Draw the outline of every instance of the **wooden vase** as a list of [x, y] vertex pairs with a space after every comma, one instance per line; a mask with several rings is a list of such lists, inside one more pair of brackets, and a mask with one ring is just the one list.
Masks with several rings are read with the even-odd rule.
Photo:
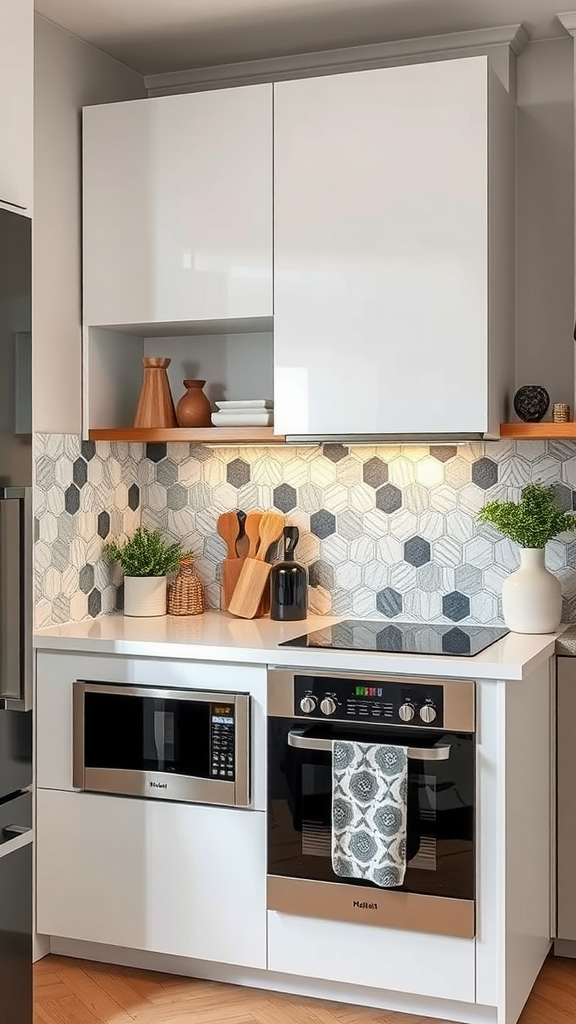
[[141, 428], [174, 428], [178, 425], [173, 401], [167, 374], [167, 368], [171, 363], [171, 358], [146, 357], [141, 360], [144, 368], [144, 374], [142, 386], [134, 421], [134, 427]]
[[202, 390], [207, 381], [196, 379], [186, 379], [182, 381], [187, 390], [177, 403], [176, 412], [178, 424], [182, 427], [211, 427], [211, 406], [207, 397]]

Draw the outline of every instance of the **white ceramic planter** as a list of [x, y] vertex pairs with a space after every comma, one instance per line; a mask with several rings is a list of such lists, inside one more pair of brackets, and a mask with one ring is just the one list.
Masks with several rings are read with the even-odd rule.
[[146, 617], [166, 615], [167, 605], [166, 592], [166, 577], [138, 577], [124, 576], [124, 615], [136, 617]]
[[514, 632], [529, 634], [542, 634], [554, 632], [560, 623], [562, 608], [560, 582], [545, 567], [544, 549], [520, 548], [521, 563], [519, 568], [504, 580], [502, 591], [503, 614], [506, 625]]

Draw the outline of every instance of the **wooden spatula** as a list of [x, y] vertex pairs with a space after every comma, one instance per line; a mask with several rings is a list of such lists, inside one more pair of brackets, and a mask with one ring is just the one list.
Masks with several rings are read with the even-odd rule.
[[229, 511], [218, 516], [217, 525], [217, 531], [227, 545], [227, 551], [226, 558], [237, 558], [236, 547], [236, 542], [239, 531], [239, 523], [236, 511]]
[[258, 547], [254, 557], [247, 557], [244, 564], [229, 607], [231, 613], [244, 618], [253, 618], [258, 614], [262, 597], [267, 587], [271, 566], [266, 560], [275, 543], [282, 535], [284, 524], [284, 515], [273, 511], [264, 513], [260, 522]]
[[217, 523], [217, 531], [227, 545], [227, 555], [222, 564], [221, 610], [227, 610], [242, 570], [244, 559], [240, 559], [237, 554], [236, 544], [240, 531], [240, 523], [237, 511], [231, 511], [219, 515]]

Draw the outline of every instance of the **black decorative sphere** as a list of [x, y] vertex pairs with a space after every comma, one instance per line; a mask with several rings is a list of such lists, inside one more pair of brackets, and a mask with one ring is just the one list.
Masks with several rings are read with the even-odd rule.
[[537, 385], [528, 385], [520, 388], [516, 393], [513, 401], [515, 412], [522, 421], [527, 422], [537, 422], [541, 420], [548, 410], [550, 402], [550, 398], [548, 393], [544, 387]]

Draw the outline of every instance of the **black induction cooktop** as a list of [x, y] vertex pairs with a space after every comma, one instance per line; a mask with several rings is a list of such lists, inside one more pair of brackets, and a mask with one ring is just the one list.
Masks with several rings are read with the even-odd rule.
[[283, 642], [278, 645], [302, 648], [319, 648], [428, 655], [474, 656], [508, 634], [509, 630], [503, 627], [435, 625], [423, 623], [399, 623], [389, 624], [383, 621], [346, 620]]

